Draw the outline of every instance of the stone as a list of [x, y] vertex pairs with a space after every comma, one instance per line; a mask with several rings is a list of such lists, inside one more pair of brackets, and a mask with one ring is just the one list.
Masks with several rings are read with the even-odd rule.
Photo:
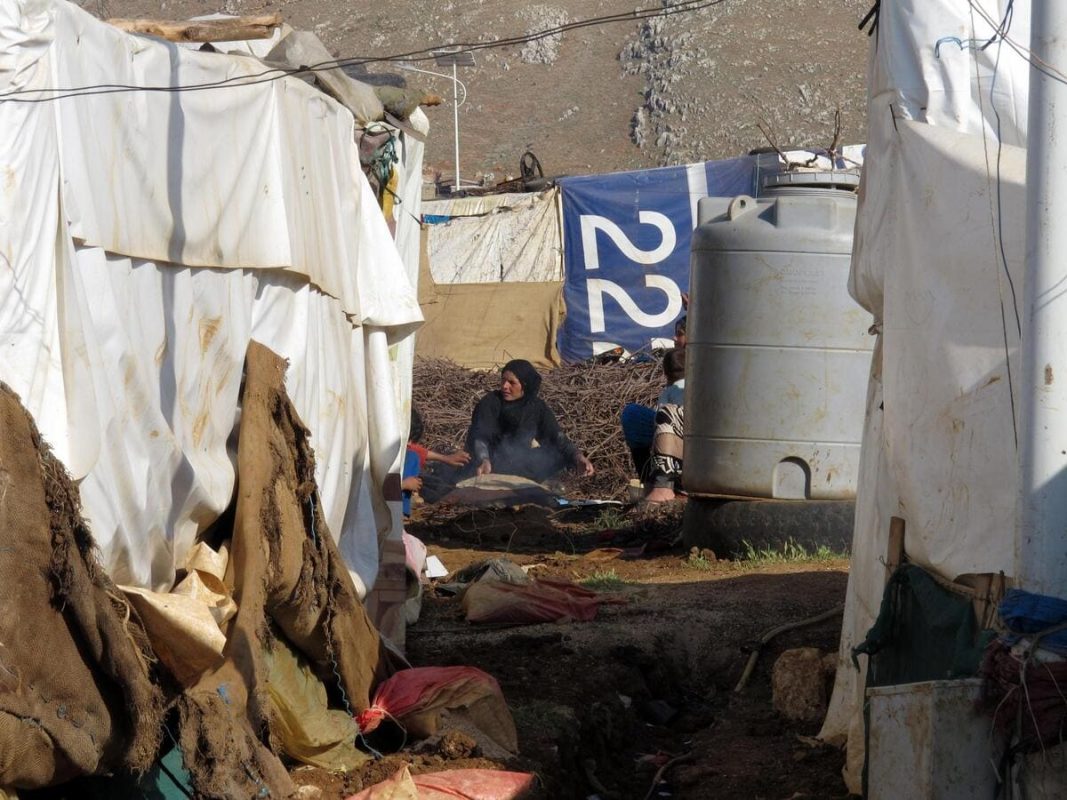
[[788, 719], [800, 721], [819, 721], [825, 716], [830, 692], [834, 661], [817, 648], [807, 647], [787, 650], [775, 661], [772, 672], [772, 692], [774, 709]]

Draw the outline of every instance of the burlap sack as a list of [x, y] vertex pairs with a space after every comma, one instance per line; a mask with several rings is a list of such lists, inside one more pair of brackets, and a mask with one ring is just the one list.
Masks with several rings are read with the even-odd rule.
[[221, 799], [260, 796], [265, 788], [273, 796], [285, 796], [294, 789], [278, 758], [267, 748], [271, 715], [267, 658], [271, 624], [308, 660], [337, 703], [358, 712], [368, 706], [371, 687], [392, 672], [377, 633], [369, 621], [322, 514], [314, 479], [314, 457], [307, 431], [284, 390], [285, 360], [254, 341], [247, 351], [238, 450], [238, 479], [235, 520], [226, 582], [239, 609], [228, 630], [223, 664], [187, 691], [183, 699], [181, 746], [197, 790], [204, 796]]
[[43, 788], [81, 775], [98, 774], [121, 768], [145, 770], [154, 760], [162, 728], [162, 697], [149, 675], [151, 654], [135, 613], [95, 560], [93, 541], [80, 514], [78, 492], [65, 470], [43, 442], [31, 418], [11, 389], [0, 383], [0, 753], [0, 787]]

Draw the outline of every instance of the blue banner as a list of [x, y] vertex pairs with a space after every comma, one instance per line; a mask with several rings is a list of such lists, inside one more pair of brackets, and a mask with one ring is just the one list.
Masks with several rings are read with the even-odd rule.
[[682, 316], [682, 293], [688, 291], [691, 238], [697, 216], [697, 202], [704, 196], [729, 196], [754, 193], [756, 158], [743, 158], [631, 172], [560, 179], [563, 221], [566, 317], [560, 329], [558, 347], [564, 361], [576, 363], [619, 346], [632, 351], [669, 344], [676, 320]]

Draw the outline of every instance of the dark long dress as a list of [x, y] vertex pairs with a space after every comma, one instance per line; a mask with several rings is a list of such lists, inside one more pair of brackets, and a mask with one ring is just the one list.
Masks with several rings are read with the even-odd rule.
[[489, 458], [494, 473], [518, 475], [541, 481], [551, 477], [576, 464], [578, 453], [577, 447], [564, 436], [551, 409], [538, 396], [528, 396], [512, 401], [505, 401], [499, 389], [488, 394], [479, 401], [474, 410], [467, 440], [467, 449], [472, 455], [471, 467], [475, 469], [484, 459]]

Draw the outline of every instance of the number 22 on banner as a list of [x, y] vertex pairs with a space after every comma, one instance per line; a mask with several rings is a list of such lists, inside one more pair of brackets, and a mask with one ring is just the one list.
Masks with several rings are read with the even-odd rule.
[[[599, 255], [597, 247], [597, 231], [603, 231], [625, 257], [639, 264], [650, 265], [661, 262], [673, 252], [677, 241], [674, 226], [666, 215], [653, 211], [639, 211], [640, 224], [652, 224], [660, 230], [662, 239], [658, 246], [650, 250], [642, 250], [633, 244], [615, 222], [598, 215], [581, 215], [580, 220], [585, 268], [589, 270], [599, 269]], [[605, 332], [604, 295], [612, 297], [632, 320], [643, 327], [658, 328], [671, 323], [682, 309], [680, 289], [670, 277], [659, 275], [645, 275], [645, 287], [662, 290], [667, 298], [666, 308], [661, 313], [647, 313], [640, 308], [623, 287], [613, 281], [597, 278], [587, 279], [591, 333]]]

